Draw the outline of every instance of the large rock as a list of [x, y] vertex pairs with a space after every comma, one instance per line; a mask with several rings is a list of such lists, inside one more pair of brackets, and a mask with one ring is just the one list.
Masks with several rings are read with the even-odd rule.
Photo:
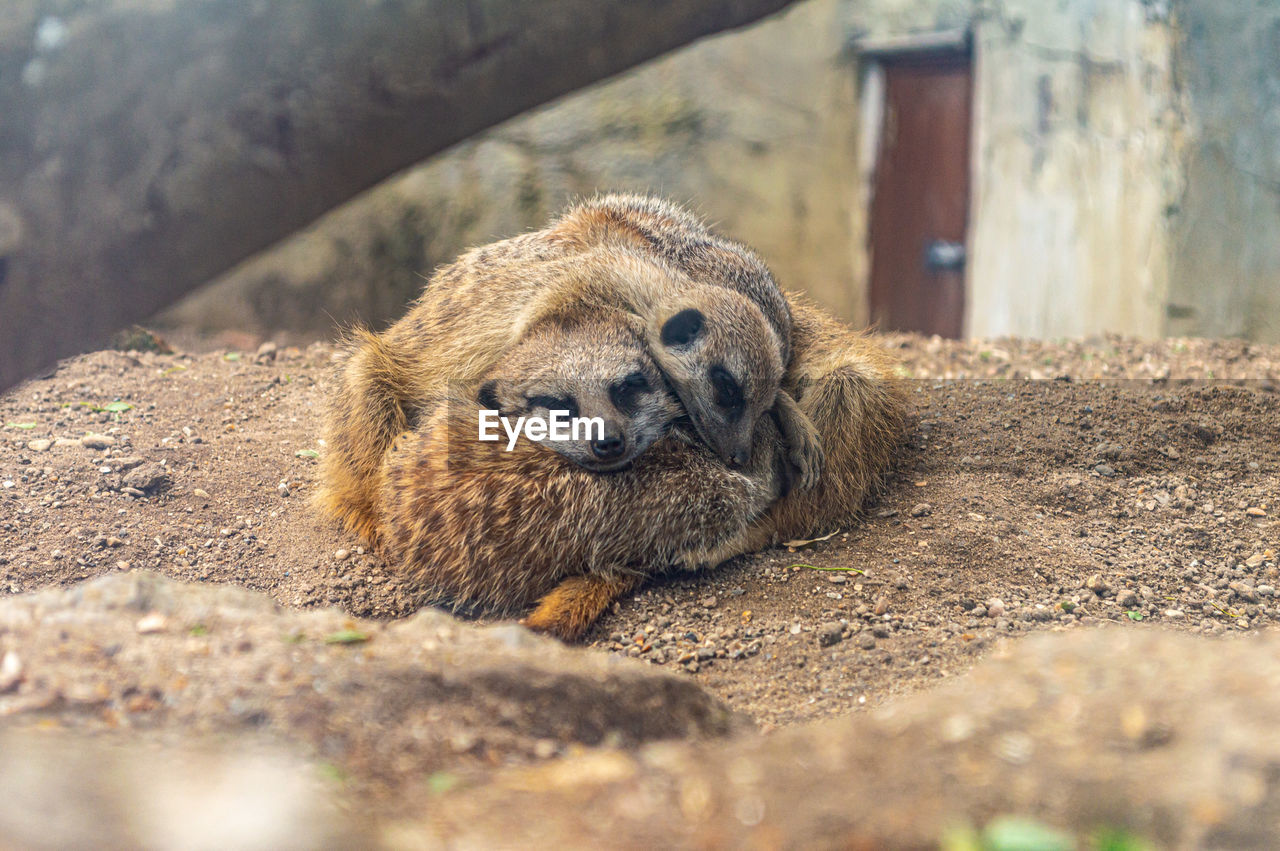
[[187, 585], [145, 571], [104, 577], [75, 587], [0, 600], [0, 724], [8, 728], [52, 725], [99, 731], [136, 730], [138, 739], [168, 740], [198, 735], [252, 734], [334, 767], [357, 798], [393, 809], [400, 795], [423, 784], [439, 788], [438, 774], [548, 757], [569, 749], [602, 744], [629, 746], [655, 739], [701, 737], [726, 733], [744, 723], [691, 681], [627, 659], [570, 648], [515, 626], [474, 627], [433, 609], [391, 624], [353, 620], [338, 610], [281, 612], [263, 595], [230, 586]]
[[520, 835], [524, 847], [588, 847], [599, 844], [647, 847], [932, 847], [959, 824], [980, 830], [999, 815], [1022, 817], [1083, 839], [1104, 830], [1165, 847], [1262, 848], [1280, 844], [1280, 635], [1222, 642], [1159, 631], [1102, 630], [1037, 636], [1009, 646], [964, 678], [872, 713], [714, 745], [653, 744], [634, 754], [601, 752], [532, 768], [499, 772], [488, 785], [446, 796], [413, 831], [398, 827], [393, 836], [482, 848]]

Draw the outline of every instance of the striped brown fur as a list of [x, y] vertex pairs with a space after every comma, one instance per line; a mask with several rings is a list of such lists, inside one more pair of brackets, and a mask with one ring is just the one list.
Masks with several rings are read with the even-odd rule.
[[699, 569], [778, 541], [834, 530], [854, 522], [868, 494], [879, 485], [901, 436], [904, 398], [892, 374], [892, 360], [870, 338], [853, 332], [807, 302], [792, 299], [795, 351], [784, 384], [817, 428], [827, 452], [827, 465], [814, 489], [793, 489], [776, 499], [786, 486], [785, 444], [770, 417], [760, 421], [749, 466], [741, 471], [729, 470], [697, 443], [677, 433], [662, 441], [625, 472], [599, 476], [582, 470], [543, 448], [523, 442], [511, 453], [474, 439], [475, 408], [463, 398], [438, 407], [388, 455], [383, 493], [382, 537], [388, 559], [409, 577], [444, 600], [509, 612], [522, 610], [541, 599], [527, 623], [569, 639], [582, 633], [616, 597], [670, 566]]

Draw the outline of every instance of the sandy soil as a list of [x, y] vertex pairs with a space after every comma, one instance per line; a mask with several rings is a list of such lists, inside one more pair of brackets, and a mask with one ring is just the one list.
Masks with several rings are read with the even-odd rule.
[[[913, 422], [890, 488], [861, 525], [804, 547], [766, 551], [702, 575], [663, 578], [620, 604], [587, 636], [587, 644], [683, 671], [765, 727], [846, 713], [962, 673], [1000, 637], [1114, 621], [1138, 631], [1158, 622], [1196, 633], [1246, 632], [1270, 626], [1280, 615], [1277, 598], [1280, 500], [1280, 348], [1186, 339], [1150, 344], [1115, 338], [1060, 344], [1019, 342], [955, 343], [912, 337], [888, 337], [912, 382]], [[305, 349], [217, 351], [196, 355], [104, 351], [75, 359], [0, 399], [0, 595], [21, 593], [139, 566], [181, 579], [238, 584], [266, 592], [286, 608], [340, 607], [351, 614], [388, 620], [413, 614], [422, 595], [310, 510], [318, 416], [333, 351], [319, 344]]]

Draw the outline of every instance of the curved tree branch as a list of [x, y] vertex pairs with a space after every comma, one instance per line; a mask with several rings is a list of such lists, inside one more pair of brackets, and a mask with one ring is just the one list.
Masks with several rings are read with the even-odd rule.
[[750, 22], [787, 6], [792, 0], [389, 0], [355, 3], [306, 0], [103, 0], [54, 17], [67, 4], [51, 0], [16, 0], [0, 20], [0, 391], [65, 356], [98, 345], [114, 330], [153, 312], [379, 181], [495, 123], [702, 36]]

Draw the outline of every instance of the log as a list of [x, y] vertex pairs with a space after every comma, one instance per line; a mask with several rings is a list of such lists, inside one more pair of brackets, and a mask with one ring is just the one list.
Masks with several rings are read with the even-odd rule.
[[57, 0], [12, 0], [0, 20], [0, 391], [67, 356], [101, 345], [113, 331], [154, 312], [390, 175], [511, 116], [709, 34], [746, 24], [786, 7], [793, 0], [379, 0], [359, 3], [306, 0], [106, 0], [70, 5]]

